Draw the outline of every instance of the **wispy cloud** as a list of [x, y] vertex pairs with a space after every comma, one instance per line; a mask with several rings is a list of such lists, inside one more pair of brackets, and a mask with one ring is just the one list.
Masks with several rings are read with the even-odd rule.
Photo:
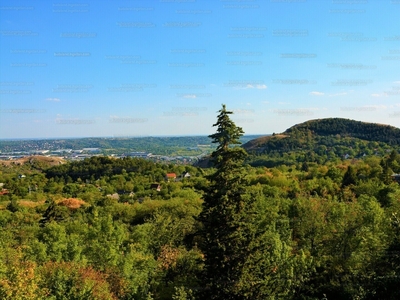
[[347, 95], [347, 92], [343, 92], [331, 94], [326, 94], [323, 92], [315, 91], [313, 91], [309, 93], [310, 95], [315, 96], [325, 96], [325, 95], [329, 97], [334, 97]]
[[48, 101], [53, 102], [58, 102], [62, 101], [58, 98], [47, 98], [44, 100]]
[[310, 91], [310, 95], [317, 96], [324, 96], [325, 94], [326, 93], [316, 91], [312, 91], [311, 93]]
[[243, 88], [246, 89], [267, 89], [267, 85], [263, 84], [248, 84]]
[[260, 89], [267, 89], [267, 86], [264, 84], [261, 84], [253, 86], [253, 88]]
[[386, 97], [389, 96], [385, 93], [374, 93], [369, 96], [373, 97], [378, 98], [384, 97]]
[[184, 97], [183, 98], [189, 99], [193, 99], [197, 98], [196, 94], [186, 94], [182, 96]]
[[387, 109], [387, 106], [385, 105], [365, 105], [367, 106], [363, 106], [368, 108], [383, 109]]

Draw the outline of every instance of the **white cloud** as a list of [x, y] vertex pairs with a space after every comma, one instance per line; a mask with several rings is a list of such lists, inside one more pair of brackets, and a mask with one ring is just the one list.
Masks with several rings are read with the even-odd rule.
[[377, 98], [383, 97], [387, 97], [387, 94], [385, 93], [374, 93], [369, 96]]
[[245, 87], [245, 89], [267, 89], [267, 86], [264, 84], [247, 84]]
[[[327, 94], [326, 95], [330, 97], [342, 96], [347, 95], [347, 92], [339, 92], [341, 93]], [[325, 94], [324, 92], [314, 91], [313, 91], [309, 93], [310, 95], [317, 96], [324, 96]]]
[[46, 101], [56, 102], [60, 102], [61, 100], [58, 98], [46, 98]]
[[322, 96], [326, 94], [325, 93], [316, 91], [312, 91], [311, 93], [310, 91], [310, 95], [318, 96]]
[[367, 105], [362, 107], [368, 108], [381, 109], [387, 109], [387, 106], [385, 105]]
[[194, 94], [186, 94], [182, 97], [188, 99], [194, 99], [198, 97]]

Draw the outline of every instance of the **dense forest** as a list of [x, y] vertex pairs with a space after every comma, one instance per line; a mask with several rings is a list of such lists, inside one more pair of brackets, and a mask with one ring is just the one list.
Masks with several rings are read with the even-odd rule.
[[385, 142], [391, 145], [400, 145], [400, 129], [392, 126], [358, 121], [340, 118], [328, 118], [324, 119], [311, 120], [294, 126], [285, 131], [285, 133], [290, 134], [297, 130], [308, 130], [315, 134], [323, 136], [336, 135], [353, 137], [369, 141], [376, 141]]
[[244, 132], [230, 118], [231, 113], [223, 106], [217, 118], [216, 133], [208, 138], [215, 148], [210, 158], [212, 168], [153, 162], [138, 158], [115, 159], [101, 156], [54, 166], [26, 164], [2, 166], [0, 170], [0, 299], [206, 299], [289, 299], [293, 300], [330, 299], [400, 299], [400, 185], [392, 175], [400, 172], [400, 157], [398, 143], [386, 142], [385, 137], [395, 142], [400, 136], [396, 129], [372, 133], [365, 131], [368, 126], [352, 129], [347, 121], [335, 119], [342, 133], [328, 131], [335, 125], [313, 121], [306, 125], [296, 125], [283, 134], [253, 141], [240, 148], [240, 140]]
[[362, 157], [373, 155], [383, 157], [393, 150], [400, 151], [400, 129], [390, 126], [356, 121], [338, 118], [330, 118], [326, 119], [313, 120], [293, 126], [282, 133], [258, 138], [249, 141], [242, 146], [250, 155], [245, 162], [253, 166], [261, 166], [272, 167], [282, 165], [288, 165], [313, 162], [320, 164], [331, 162], [339, 163], [342, 159], [358, 159]]

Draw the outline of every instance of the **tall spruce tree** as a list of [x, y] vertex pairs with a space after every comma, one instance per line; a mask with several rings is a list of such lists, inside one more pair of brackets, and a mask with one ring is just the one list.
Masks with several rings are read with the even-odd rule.
[[211, 156], [216, 172], [208, 177], [210, 184], [203, 198], [203, 210], [199, 217], [203, 227], [202, 236], [204, 240], [201, 247], [205, 256], [205, 269], [203, 281], [203, 291], [202, 296], [208, 299], [235, 299], [235, 286], [239, 279], [245, 257], [241, 253], [248, 245], [246, 229], [244, 225], [242, 213], [246, 202], [242, 199], [243, 187], [243, 174], [241, 169], [246, 153], [242, 148], [229, 146], [240, 144], [239, 138], [244, 134], [242, 128], [236, 126], [229, 116], [232, 112], [226, 110], [225, 104], [219, 112], [217, 123], [212, 126], [217, 126], [217, 132], [209, 136], [218, 146]]
[[276, 275], [286, 268], [281, 266], [288, 261], [287, 257], [290, 253], [289, 247], [280, 241], [280, 237], [271, 222], [265, 220], [266, 213], [257, 209], [257, 200], [266, 200], [260, 193], [249, 191], [242, 165], [247, 154], [243, 148], [231, 146], [240, 144], [239, 138], [244, 134], [242, 128], [236, 126], [229, 116], [232, 112], [226, 110], [224, 104], [217, 118], [217, 132], [209, 136], [213, 143], [217, 143], [217, 147], [211, 156], [216, 172], [207, 177], [210, 183], [203, 196], [203, 209], [199, 217], [203, 227], [201, 232], [202, 240], [200, 247], [204, 255], [205, 263], [199, 299], [273, 299], [274, 295], [282, 295], [277, 283], [281, 286], [284, 281], [284, 293], [286, 293], [289, 283], [281, 277], [277, 279]]

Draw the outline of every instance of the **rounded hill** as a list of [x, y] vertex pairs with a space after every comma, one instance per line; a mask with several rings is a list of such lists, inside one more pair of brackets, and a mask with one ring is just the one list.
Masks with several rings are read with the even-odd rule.
[[392, 126], [380, 124], [364, 122], [341, 118], [328, 118], [324, 119], [317, 119], [294, 125], [281, 134], [275, 134], [258, 138], [250, 141], [243, 145], [244, 149], [249, 152], [268, 152], [272, 150], [281, 151], [288, 151], [309, 148], [323, 142], [325, 137], [329, 137], [339, 143], [344, 139], [353, 138], [373, 142], [382, 142], [394, 146], [400, 145], [400, 129]]

